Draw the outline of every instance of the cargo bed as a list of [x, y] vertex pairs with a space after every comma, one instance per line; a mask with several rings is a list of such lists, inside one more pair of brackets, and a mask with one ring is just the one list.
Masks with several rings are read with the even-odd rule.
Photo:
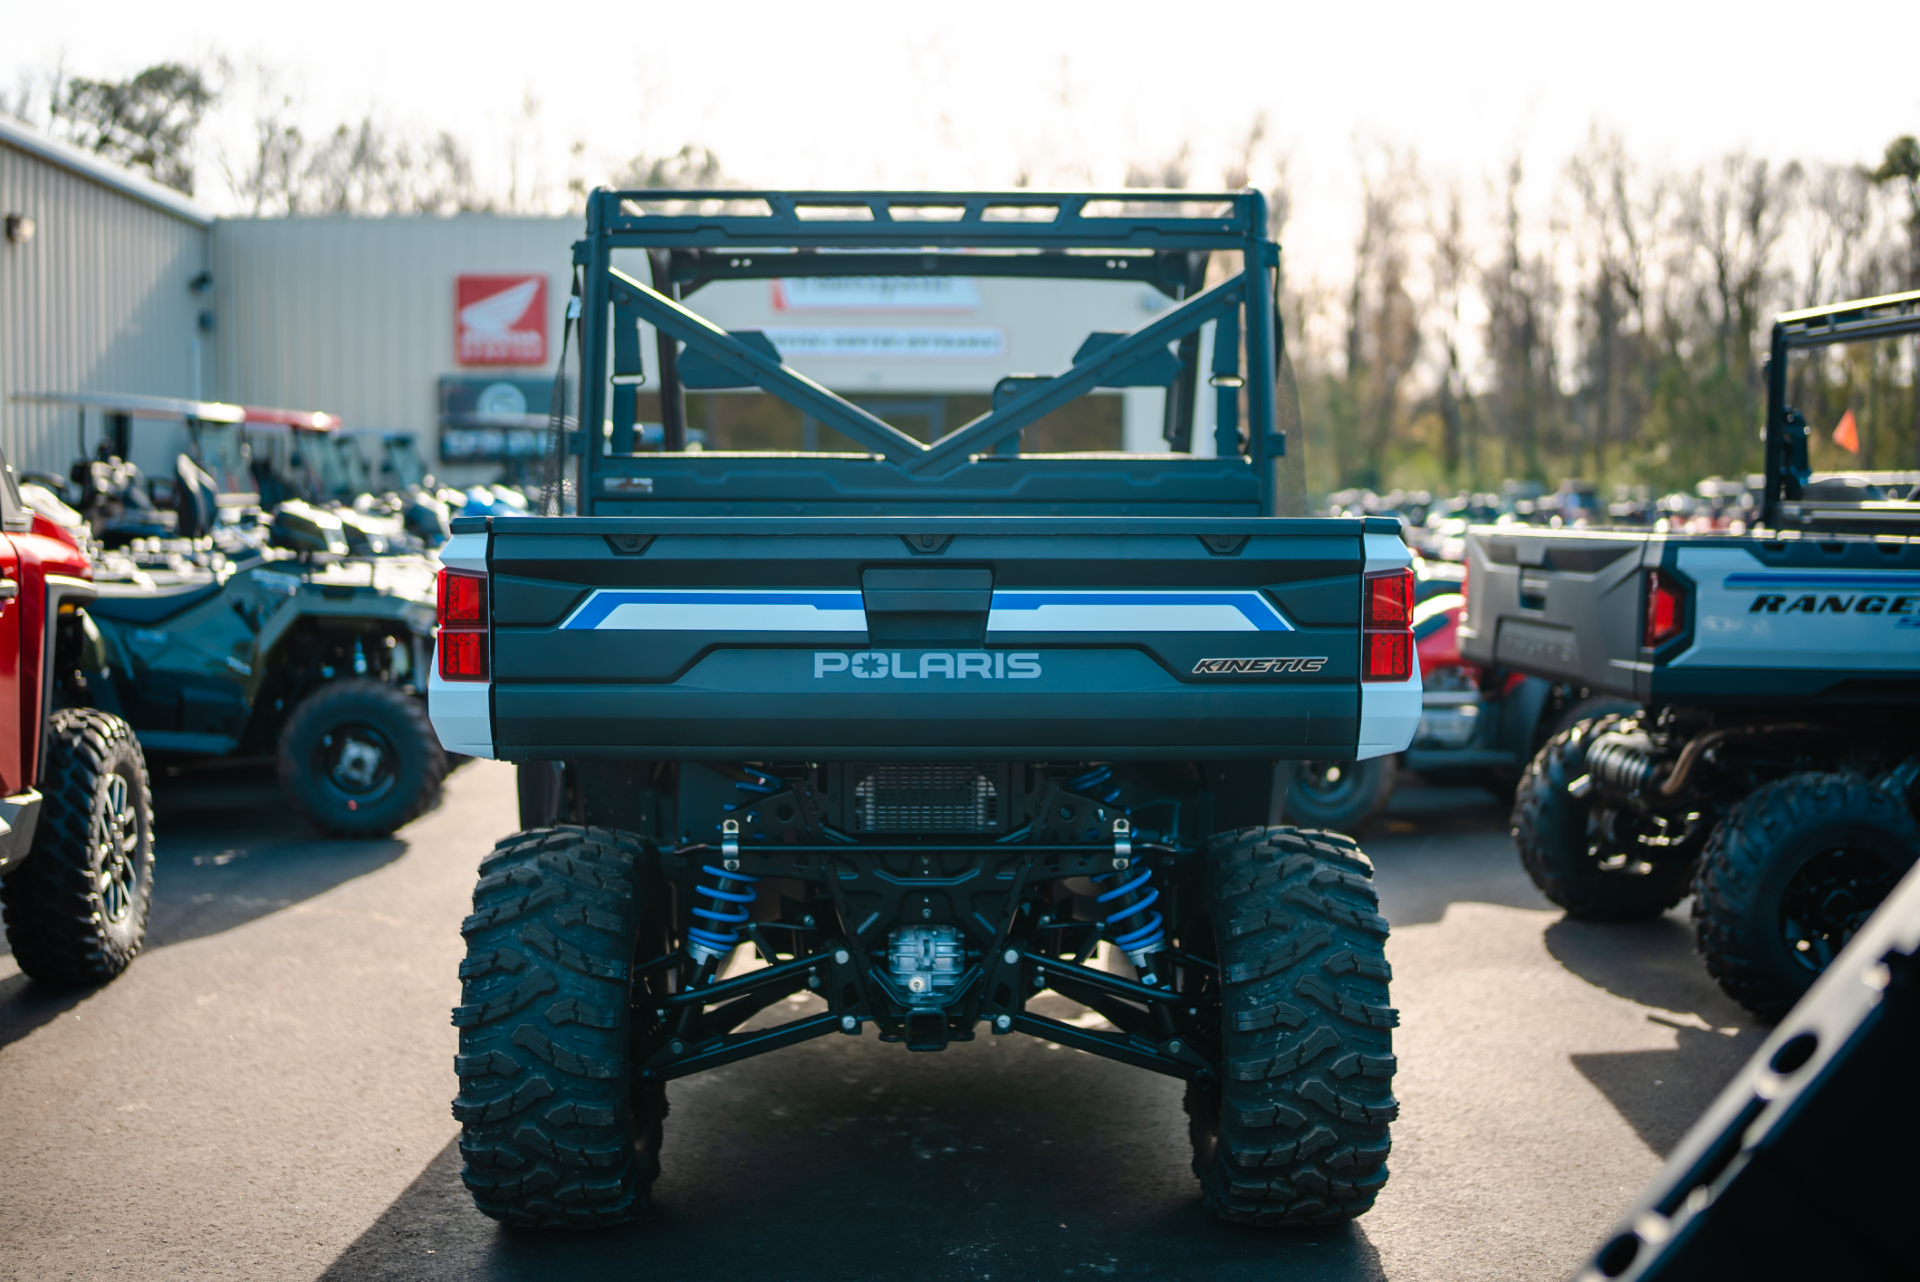
[[1401, 569], [1410, 560], [1393, 522], [1247, 518], [703, 517], [492, 518], [461, 523], [442, 558], [450, 568], [489, 575], [491, 683], [434, 681], [433, 711], [444, 741], [465, 753], [521, 760], [647, 755], [656, 759], [1136, 760], [1360, 758], [1401, 749], [1420, 715], [1420, 681], [1361, 682], [1361, 574]]

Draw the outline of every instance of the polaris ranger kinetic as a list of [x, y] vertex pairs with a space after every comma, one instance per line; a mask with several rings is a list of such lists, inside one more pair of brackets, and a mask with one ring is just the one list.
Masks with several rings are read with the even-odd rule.
[[1758, 528], [1740, 536], [1477, 529], [1468, 536], [1469, 626], [1461, 627], [1462, 654], [1644, 705], [1645, 713], [1593, 716], [1558, 735], [1536, 756], [1517, 795], [1513, 825], [1523, 862], [1544, 894], [1576, 916], [1620, 920], [1660, 914], [1691, 892], [1699, 949], [1724, 989], [1759, 1015], [1778, 1017], [1803, 993], [1920, 854], [1915, 802], [1920, 756], [1913, 715], [1920, 694], [1920, 503], [1809, 472], [1807, 422], [1788, 402], [1792, 354], [1920, 333], [1920, 291], [1781, 315], [1772, 329], [1763, 487]]
[[[509, 1224], [583, 1228], [632, 1218], [655, 1179], [669, 1081], [815, 1037], [864, 1033], [925, 1053], [977, 1036], [1024, 1033], [1183, 1080], [1202, 1195], [1223, 1218], [1264, 1225], [1320, 1224], [1361, 1214], [1386, 1180], [1395, 1022], [1370, 863], [1346, 836], [1277, 826], [1288, 760], [1365, 758], [1404, 750], [1421, 713], [1408, 553], [1391, 521], [1276, 519], [1276, 465], [1298, 414], [1273, 295], [1277, 257], [1262, 196], [595, 192], [574, 254], [580, 430], [559, 422], [550, 455], [578, 514], [460, 519], [445, 550], [430, 715], [448, 751], [519, 762], [523, 828], [484, 859], [466, 932], [457, 1098], [467, 1185], [481, 1210]], [[836, 278], [958, 278], [1043, 292], [1091, 280], [1160, 296], [1158, 315], [1130, 333], [1051, 335], [1072, 363], [1057, 375], [1007, 374], [979, 418], [921, 441], [796, 371], [767, 333], [719, 328], [686, 305], [700, 290]], [[847, 453], [688, 451], [686, 391], [758, 388], [853, 442]], [[1022, 431], [1099, 388], [1160, 387], [1170, 454], [1023, 454]], [[1097, 1012], [1108, 1026], [1085, 1028], [1034, 1009], [1047, 990]], [[1200, 398], [1212, 401], [1213, 457], [1191, 451]], [[657, 396], [660, 449], [636, 420]], [[808, 999], [797, 1016], [776, 1021], [770, 1010], [794, 994]]]

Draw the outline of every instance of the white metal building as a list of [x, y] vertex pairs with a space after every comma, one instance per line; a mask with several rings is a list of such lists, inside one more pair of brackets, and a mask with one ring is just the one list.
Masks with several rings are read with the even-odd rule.
[[[57, 391], [135, 393], [328, 411], [352, 426], [414, 432], [431, 461], [463, 410], [522, 403], [528, 425], [539, 420], [557, 356], [579, 218], [458, 217], [216, 219], [179, 194], [0, 120], [0, 203], [11, 231], [0, 251], [0, 442], [17, 469], [64, 472], [83, 448], [78, 410], [14, 402], [15, 393]], [[1113, 283], [910, 279], [860, 282], [754, 281], [710, 286], [688, 304], [725, 327], [767, 332], [788, 362], [836, 391], [865, 398], [885, 417], [935, 407], [919, 430], [974, 414], [1002, 374], [1058, 372], [1089, 333], [1135, 329], [1166, 303], [1146, 287]], [[1116, 438], [1103, 448], [1161, 451], [1161, 389], [1112, 392], [1098, 415]], [[169, 468], [185, 432], [150, 422], [134, 432], [134, 460], [151, 473]], [[718, 425], [752, 393], [702, 393], [691, 417]], [[461, 466], [450, 449], [439, 471], [455, 482], [489, 478], [498, 464]], [[1211, 452], [1210, 397], [1202, 396], [1194, 448]], [[86, 448], [100, 441], [104, 427], [96, 412], [87, 419]], [[779, 427], [801, 444], [799, 419]]]
[[[207, 270], [212, 216], [178, 193], [0, 119], [0, 208], [8, 229], [0, 247], [0, 446], [18, 469], [65, 472], [79, 451], [80, 412], [70, 408], [15, 403], [11, 397], [22, 391], [118, 391], [193, 398], [213, 391], [211, 336], [201, 328], [201, 315], [210, 308], [201, 274]], [[162, 441], [142, 435], [135, 458], [145, 467], [164, 457]], [[101, 439], [97, 413], [88, 420], [88, 446]]]

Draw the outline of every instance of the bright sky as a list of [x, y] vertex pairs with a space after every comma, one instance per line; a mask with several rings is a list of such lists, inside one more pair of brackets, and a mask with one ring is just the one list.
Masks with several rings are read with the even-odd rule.
[[[502, 187], [512, 138], [555, 188], [565, 181], [570, 142], [585, 139], [593, 177], [636, 151], [670, 151], [687, 141], [715, 148], [729, 172], [764, 185], [1002, 186], [1026, 165], [1044, 185], [1118, 184], [1129, 159], [1155, 161], [1191, 144], [1196, 186], [1212, 185], [1258, 111], [1269, 118], [1269, 153], [1288, 156], [1295, 215], [1286, 237], [1294, 276], [1339, 277], [1350, 253], [1362, 152], [1384, 143], [1416, 149], [1430, 178], [1461, 181], [1472, 197], [1518, 151], [1544, 190], [1593, 124], [1622, 133], [1635, 156], [1682, 167], [1741, 146], [1780, 159], [1871, 162], [1894, 135], [1920, 131], [1920, 2], [1722, 3], [1324, 3], [1094, 4], [976, 0], [950, 7], [826, 0], [778, 4], [492, 3], [465, 5], [330, 0], [326, 5], [268, 6], [253, 0], [98, 0], [86, 6], [20, 5], [9, 10], [0, 77], [64, 63], [71, 74], [123, 76], [157, 60], [221, 55], [274, 70], [309, 124], [323, 127], [374, 108], [396, 127], [450, 129], [467, 139], [489, 183]], [[245, 112], [222, 122], [233, 143], [245, 146]], [[220, 207], [218, 176], [203, 172], [202, 198]], [[533, 125], [515, 124], [527, 94], [541, 104]]]

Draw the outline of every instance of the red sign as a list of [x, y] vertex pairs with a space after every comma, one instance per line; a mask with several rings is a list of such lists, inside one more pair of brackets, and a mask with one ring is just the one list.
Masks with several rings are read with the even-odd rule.
[[463, 275], [457, 277], [456, 318], [456, 359], [462, 366], [539, 366], [547, 361], [548, 278], [543, 274]]

